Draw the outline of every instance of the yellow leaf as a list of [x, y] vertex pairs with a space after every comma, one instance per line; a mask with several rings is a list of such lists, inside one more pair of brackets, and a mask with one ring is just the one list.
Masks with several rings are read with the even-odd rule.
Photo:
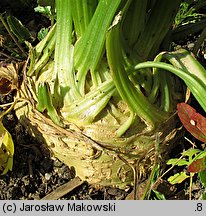
[[174, 185], [174, 184], [178, 184], [182, 183], [185, 179], [189, 178], [190, 176], [185, 173], [187, 172], [179, 172], [181, 173], [177, 173], [174, 175], [169, 177], [168, 180], [170, 183]]
[[1, 121], [0, 122], [0, 171], [2, 175], [7, 173], [10, 170], [12, 170], [13, 164], [14, 146], [14, 145], [11, 134], [6, 130]]

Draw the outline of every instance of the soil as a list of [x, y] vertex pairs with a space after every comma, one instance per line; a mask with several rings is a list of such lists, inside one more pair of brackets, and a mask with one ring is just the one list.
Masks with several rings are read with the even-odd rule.
[[[4, 117], [3, 121], [4, 125], [13, 137], [15, 148], [13, 171], [7, 173], [6, 175], [0, 176], [0, 200], [22, 200], [43, 199], [52, 192], [58, 191], [63, 186], [75, 179], [75, 171], [51, 156], [50, 152], [44, 147], [43, 143], [41, 143], [29, 134], [26, 128], [19, 124], [15, 115], [12, 111]], [[75, 186], [66, 193], [59, 195], [58, 199], [89, 200], [101, 199], [108, 200], [117, 200], [134, 199], [134, 191], [132, 187], [122, 190], [111, 187], [94, 187], [86, 182], [82, 182]], [[177, 185], [170, 185], [167, 181], [168, 177], [178, 172], [183, 171], [179, 168], [174, 168], [156, 185], [156, 190], [164, 195], [166, 199], [189, 199], [189, 180]], [[194, 180], [192, 191], [192, 199], [200, 199], [205, 189], [196, 177]], [[179, 144], [172, 151], [170, 155], [172, 157], [179, 157], [183, 149], [191, 147], [185, 140], [183, 136]], [[36, 28], [31, 29], [35, 32], [39, 30], [40, 26], [38, 25], [34, 25], [37, 19], [41, 19], [41, 24], [44, 25], [46, 24], [45, 18], [41, 18], [32, 12], [30, 15], [33, 18], [25, 21]], [[0, 95], [0, 104], [12, 102], [13, 96], [11, 92], [9, 95], [5, 96]], [[183, 45], [189, 48], [193, 46], [194, 37], [193, 37], [178, 43], [179, 45]], [[145, 187], [145, 181], [138, 184], [138, 194], [142, 194]], [[197, 144], [200, 149], [203, 146], [195, 140], [190, 134], [186, 133], [185, 136]], [[200, 56], [201, 63], [206, 64], [205, 57], [205, 47], [204, 47]], [[0, 5], [0, 9], [10, 8], [9, 4]], [[201, 110], [194, 99], [192, 102], [201, 113]], [[18, 16], [19, 10], [11, 12]], [[26, 13], [24, 19], [28, 19]]]

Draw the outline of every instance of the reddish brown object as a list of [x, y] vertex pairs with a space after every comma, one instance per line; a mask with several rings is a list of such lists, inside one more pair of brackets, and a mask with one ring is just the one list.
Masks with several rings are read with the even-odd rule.
[[194, 108], [189, 105], [185, 103], [179, 103], [177, 106], [178, 111], [178, 115], [184, 127], [197, 139], [203, 142], [206, 142], [206, 118], [197, 112]]
[[206, 166], [205, 168], [205, 160], [204, 162], [205, 158], [201, 158], [199, 159], [198, 159], [192, 162], [188, 167], [187, 171], [189, 172], [193, 172], [195, 173], [199, 172], [203, 170], [205, 170]]
[[6, 95], [11, 92], [12, 88], [12, 82], [5, 78], [0, 78], [0, 94], [5, 95]]

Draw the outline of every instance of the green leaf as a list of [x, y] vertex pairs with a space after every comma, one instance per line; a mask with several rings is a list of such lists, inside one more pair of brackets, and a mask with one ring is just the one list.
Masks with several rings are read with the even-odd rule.
[[206, 187], [206, 170], [204, 170], [200, 172], [199, 171], [198, 176], [199, 178], [204, 187]]
[[167, 162], [167, 165], [174, 165], [181, 166], [188, 165], [189, 162], [184, 159], [174, 158], [173, 159], [169, 159]]
[[35, 12], [38, 12], [47, 17], [51, 20], [51, 25], [55, 24], [54, 23], [55, 15], [55, 0], [37, 0], [38, 6], [35, 8], [34, 9]]
[[163, 196], [165, 195], [161, 193], [156, 190], [152, 190], [153, 194], [154, 193], [153, 197], [154, 195], [153, 200], [166, 200], [165, 196]]
[[34, 11], [42, 14], [48, 17], [49, 19], [52, 15], [51, 8], [51, 6], [49, 6], [41, 7], [43, 6], [39, 6], [35, 8], [34, 7]]
[[193, 160], [195, 160], [206, 157], [206, 150], [202, 151], [200, 151], [200, 153], [196, 156], [195, 156]]
[[50, 117], [55, 124], [63, 126], [60, 118], [54, 106], [53, 107], [52, 99], [48, 83], [46, 82], [43, 83], [39, 83], [38, 88], [38, 100], [37, 109], [41, 112], [45, 112], [43, 111], [47, 110], [47, 112]]
[[206, 193], [203, 193], [202, 196], [202, 200], [206, 200]]
[[40, 41], [45, 38], [48, 33], [49, 29], [48, 31], [48, 28], [42, 28], [38, 33], [37, 37], [39, 41]]
[[24, 42], [25, 40], [28, 41], [31, 37], [31, 35], [29, 31], [16, 17], [12, 16], [8, 16], [7, 19], [8, 24], [10, 28], [13, 33], [18, 39], [19, 41]]
[[182, 173], [178, 173], [174, 175], [169, 177], [168, 180], [171, 184], [177, 184], [181, 183], [185, 180], [190, 177], [190, 176], [185, 173], [186, 172], [180, 172]]
[[192, 149], [192, 148], [188, 150], [183, 152], [182, 155], [185, 156], [191, 157], [200, 152], [202, 150], [196, 149]]

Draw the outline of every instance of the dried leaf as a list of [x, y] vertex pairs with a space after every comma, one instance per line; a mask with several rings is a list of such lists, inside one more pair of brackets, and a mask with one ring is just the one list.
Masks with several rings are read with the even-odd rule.
[[0, 94], [5, 95], [6, 95], [11, 92], [12, 88], [12, 81], [11, 83], [8, 79], [2, 78], [0, 78]]
[[182, 123], [187, 130], [197, 139], [203, 142], [206, 142], [206, 118], [200, 114], [196, 112], [196, 110], [189, 105], [185, 103], [179, 103], [177, 106], [178, 111], [178, 115]]
[[18, 88], [18, 70], [22, 67], [22, 63], [15, 63], [17, 64], [9, 63], [11, 64], [4, 63], [0, 63], [0, 94], [5, 95], [9, 94], [11, 91]]

